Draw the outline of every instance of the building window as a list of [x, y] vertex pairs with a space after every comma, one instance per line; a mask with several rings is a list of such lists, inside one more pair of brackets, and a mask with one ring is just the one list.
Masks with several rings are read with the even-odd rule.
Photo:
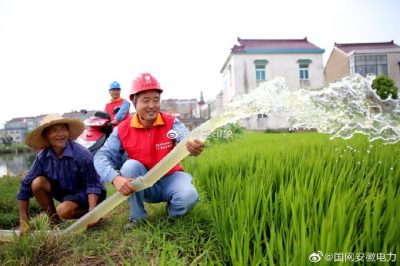
[[357, 73], [363, 76], [365, 76], [368, 74], [380, 75], [384, 75], [386, 76], [388, 75], [387, 64], [387, 56], [385, 55], [356, 55], [353, 60], [353, 58], [350, 59], [350, 64], [351, 74]]
[[256, 73], [256, 80], [259, 81], [265, 81], [266, 79], [266, 66], [268, 62], [268, 60], [256, 60], [254, 61]]
[[262, 81], [266, 80], [265, 73], [265, 66], [260, 65], [256, 65], [256, 80], [258, 81]]
[[400, 73], [400, 61], [398, 62], [399, 68], [399, 75]]
[[299, 74], [300, 80], [309, 80], [309, 65], [312, 61], [309, 59], [300, 59], [296, 62], [299, 64]]
[[309, 80], [309, 69], [308, 64], [300, 64], [299, 66], [300, 80]]
[[231, 86], [231, 68], [232, 67], [228, 66], [227, 71], [225, 71], [223, 78], [223, 85], [225, 90], [230, 88]]

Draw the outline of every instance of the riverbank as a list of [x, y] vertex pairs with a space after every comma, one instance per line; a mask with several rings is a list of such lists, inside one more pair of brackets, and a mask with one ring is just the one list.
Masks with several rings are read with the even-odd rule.
[[[190, 265], [214, 265], [223, 263], [223, 255], [214, 234], [212, 223], [210, 203], [203, 191], [198, 190], [202, 199], [188, 215], [172, 221], [167, 219], [166, 207], [165, 203], [145, 205], [149, 216], [144, 223], [126, 233], [122, 229], [128, 220], [129, 210], [127, 201], [120, 205], [102, 220], [98, 226], [82, 234], [74, 235], [56, 235], [38, 234], [27, 237], [16, 238], [9, 241], [0, 242], [0, 261], [8, 265], [128, 265], [132, 264], [143, 265]], [[0, 229], [13, 229], [17, 228], [18, 215], [17, 202], [15, 194], [19, 186], [19, 178], [8, 177], [0, 182], [0, 208], [8, 208], [0, 213], [12, 213], [12, 224], [4, 224]], [[37, 215], [40, 210], [35, 200], [31, 199], [30, 209], [33, 219], [32, 224], [38, 229], [48, 229], [48, 222], [43, 215]], [[107, 189], [108, 197], [115, 192], [115, 187], [107, 183]], [[70, 222], [60, 225], [60, 229], [64, 229]], [[0, 217], [6, 223], [10, 220], [5, 217]], [[5, 190], [9, 195], [1, 196]]]
[[27, 152], [31, 152], [35, 151], [31, 148], [25, 145], [21, 144], [18, 144], [9, 146], [1, 145], [0, 146], [0, 154], [9, 154], [13, 153], [15, 154]]

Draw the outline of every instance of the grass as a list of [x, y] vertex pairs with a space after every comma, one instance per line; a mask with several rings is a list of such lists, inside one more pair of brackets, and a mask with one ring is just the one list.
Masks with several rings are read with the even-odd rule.
[[[99, 226], [80, 235], [61, 236], [35, 239], [28, 238], [31, 244], [27, 246], [25, 238], [1, 244], [0, 261], [6, 265], [54, 264], [61, 265], [213, 265], [308, 265], [310, 253], [321, 251], [325, 255], [331, 253], [391, 253], [400, 254], [400, 154], [400, 144], [383, 146], [380, 142], [369, 143], [363, 136], [357, 136], [349, 141], [337, 140], [330, 141], [327, 136], [315, 133], [275, 134], [247, 133], [235, 141], [223, 144], [212, 142], [203, 154], [197, 158], [189, 157], [184, 161], [185, 169], [195, 177], [194, 181], [202, 200], [188, 215], [171, 222], [166, 219], [165, 204], [147, 205], [149, 216], [145, 223], [126, 234], [121, 229], [127, 221], [128, 211], [127, 201], [123, 203], [104, 219]], [[1, 205], [15, 204], [11, 202], [4, 203], [0, 192]], [[108, 185], [109, 194], [115, 189]], [[6, 188], [0, 182], [0, 191]]]
[[204, 265], [209, 265], [216, 260], [219, 252], [212, 231], [210, 212], [202, 202], [188, 215], [173, 222], [167, 220], [165, 204], [155, 204], [145, 206], [150, 217], [142, 224], [128, 233], [123, 232], [122, 227], [127, 221], [128, 214], [127, 209], [127, 203], [123, 203], [106, 218], [99, 227], [82, 235], [73, 237], [69, 250], [69, 257], [58, 260], [56, 264], [68, 264], [72, 262], [82, 264], [91, 264], [128, 265], [132, 264], [139, 265], [188, 265], [197, 261]]
[[[167, 220], [166, 203], [146, 205], [149, 217], [143, 224], [128, 233], [124, 233], [122, 228], [128, 221], [128, 205], [126, 201], [115, 209], [103, 220], [99, 226], [80, 235], [54, 236], [35, 238], [30, 237], [16, 238], [14, 242], [6, 242], [0, 245], [0, 259], [1, 265], [47, 265], [51, 264], [62, 265], [134, 265], [207, 265], [220, 264], [222, 256], [221, 251], [214, 236], [210, 209], [207, 206], [206, 201], [201, 201], [190, 214], [174, 221]], [[109, 195], [116, 190], [111, 186], [107, 186]], [[62, 226], [66, 227], [69, 223]]]
[[[8, 229], [17, 227], [19, 224], [18, 201], [16, 195], [19, 190], [20, 184], [20, 177], [14, 177], [6, 176], [0, 179], [0, 229]], [[40, 214], [40, 208], [38, 204], [35, 199], [30, 199], [30, 211], [32, 215]]]
[[193, 175], [199, 177], [201, 187], [206, 188], [213, 210], [213, 220], [219, 241], [223, 247], [225, 259], [235, 265], [307, 265], [310, 253], [321, 251], [325, 254], [344, 253], [400, 253], [400, 222], [400, 191], [400, 144], [385, 146], [378, 142], [370, 143], [363, 136], [358, 136], [349, 141], [338, 140], [330, 141], [327, 136], [313, 133], [297, 133], [295, 134], [249, 134], [241, 140], [230, 145], [213, 145], [212, 150], [196, 160], [192, 160], [187, 164], [193, 171]]

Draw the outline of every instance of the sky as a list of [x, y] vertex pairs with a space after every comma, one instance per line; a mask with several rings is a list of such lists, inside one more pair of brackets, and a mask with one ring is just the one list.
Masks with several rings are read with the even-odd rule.
[[394, 41], [400, 45], [400, 0], [281, 0], [277, 1], [263, 0], [204, 0], [200, 1], [180, 0], [148, 0], [144, 1], [128, 0], [0, 0], [0, 129], [4, 122], [16, 117], [35, 116], [48, 113], [62, 113], [81, 109], [102, 110], [110, 98], [108, 92], [109, 84], [116, 79], [122, 86], [121, 97], [128, 98], [130, 86], [139, 73], [150, 72], [157, 78], [164, 90], [162, 99], [175, 98], [186, 99], [199, 98], [201, 90], [206, 101], [216, 96], [222, 89], [222, 79], [220, 71], [238, 37], [245, 39], [300, 39], [305, 37], [319, 47], [325, 49], [324, 62], [328, 59], [335, 42], [340, 43]]

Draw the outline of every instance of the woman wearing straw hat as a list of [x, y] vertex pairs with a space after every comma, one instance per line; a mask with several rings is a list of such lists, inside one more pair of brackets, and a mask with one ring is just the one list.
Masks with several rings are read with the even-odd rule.
[[[64, 118], [56, 114], [45, 116], [37, 128], [27, 135], [25, 142], [28, 146], [38, 150], [43, 149], [37, 155], [35, 160], [30, 170], [27, 175], [21, 182], [20, 192], [16, 195], [19, 201], [20, 227], [22, 233], [29, 230], [29, 216], [28, 212], [29, 206], [29, 199], [34, 196], [42, 208], [48, 215], [52, 224], [60, 223], [60, 219], [75, 219], [80, 217], [93, 208], [106, 197], [106, 191], [104, 185], [101, 181], [94, 168], [92, 154], [84, 147], [74, 141], [84, 130], [84, 125], [80, 120], [71, 118]], [[53, 198], [60, 202], [56, 209]]]

